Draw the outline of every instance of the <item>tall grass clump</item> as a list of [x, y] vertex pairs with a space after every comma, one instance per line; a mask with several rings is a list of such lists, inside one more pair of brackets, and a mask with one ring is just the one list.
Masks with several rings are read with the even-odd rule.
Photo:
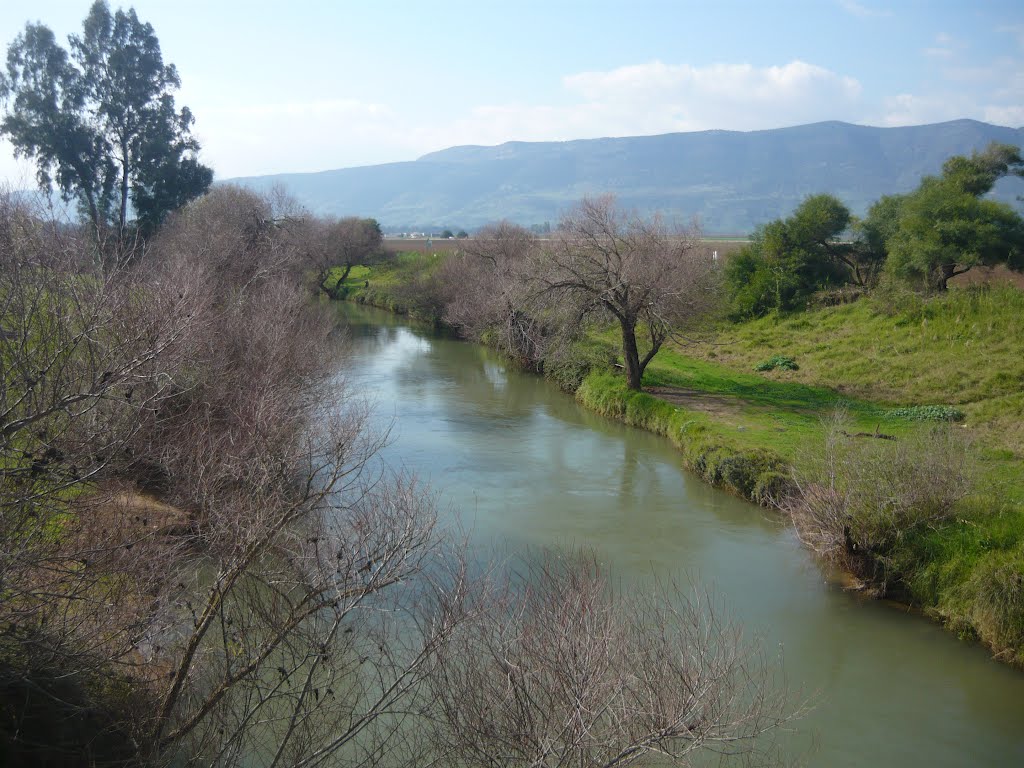
[[1024, 666], [1024, 549], [1019, 548], [1015, 551], [996, 554], [985, 559], [975, 572], [965, 588], [971, 599], [970, 617], [978, 635], [1008, 661], [1019, 666]]
[[945, 425], [936, 425], [893, 441], [848, 436], [839, 418], [827, 429], [822, 446], [797, 462], [796, 493], [784, 503], [803, 542], [828, 560], [864, 579], [883, 595], [889, 590], [890, 583], [905, 577], [899, 566], [904, 540], [914, 532], [955, 519], [959, 505], [976, 490], [975, 469], [967, 443], [961, 433]]

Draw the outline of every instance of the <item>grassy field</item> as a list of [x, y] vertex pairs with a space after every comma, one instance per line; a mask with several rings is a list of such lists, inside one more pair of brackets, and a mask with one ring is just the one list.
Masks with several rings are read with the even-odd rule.
[[[934, 424], [933, 417], [954, 416], [951, 428], [968, 437], [980, 477], [976, 492], [959, 505], [953, 518], [902, 532], [893, 551], [886, 553], [891, 595], [931, 613], [964, 637], [980, 638], [1010, 663], [1024, 664], [1024, 292], [1006, 283], [992, 286], [972, 285], [930, 298], [892, 291], [848, 304], [741, 323], [721, 323], [703, 344], [664, 348], [647, 369], [643, 392], [629, 392], [621, 374], [599, 363], [585, 376], [587, 365], [613, 357], [619, 341], [614, 329], [594, 335], [580, 354], [584, 375], [550, 365], [546, 373], [574, 392], [582, 404], [609, 417], [664, 435], [680, 448], [684, 464], [711, 483], [764, 504], [785, 489], [794, 471], [820, 451], [838, 412], [848, 432], [907, 437]], [[440, 257], [408, 253], [387, 266], [349, 276], [350, 297], [401, 311], [393, 289], [431, 269]], [[758, 372], [756, 366], [774, 356], [789, 357], [798, 367]]]
[[[731, 390], [748, 406], [791, 415], [797, 428], [800, 414], [809, 415], [835, 405], [846, 408], [861, 428], [872, 428], [876, 418], [883, 429], [897, 429], [900, 420], [885, 416], [904, 406], [951, 406], [964, 413], [963, 428], [976, 440], [988, 480], [1001, 483], [1017, 504], [1024, 501], [1024, 293], [1008, 285], [959, 289], [928, 299], [911, 294], [881, 296], [842, 306], [724, 326], [714, 335], [714, 343], [670, 351], [654, 359], [649, 383], [695, 381], [708, 391]], [[749, 377], [756, 364], [777, 353], [793, 358], [800, 368]], [[777, 449], [791, 456], [792, 439], [782, 432], [774, 440]]]

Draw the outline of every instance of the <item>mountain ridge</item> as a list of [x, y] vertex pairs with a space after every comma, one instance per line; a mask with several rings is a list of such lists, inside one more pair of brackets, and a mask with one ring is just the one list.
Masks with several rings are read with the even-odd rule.
[[[714, 130], [627, 137], [609, 137], [551, 142], [512, 141], [493, 146], [459, 145], [428, 153], [415, 160], [314, 172], [235, 178], [226, 181], [262, 190], [281, 183], [304, 205], [319, 214], [374, 216], [388, 229], [426, 229], [450, 225], [471, 228], [504, 218], [526, 225], [557, 221], [559, 214], [586, 194], [615, 193], [623, 205], [647, 213], [658, 211], [674, 219], [698, 217], [708, 234], [749, 232], [759, 224], [790, 213], [808, 193], [832, 192], [860, 215], [881, 195], [910, 191], [925, 174], [938, 172], [947, 157], [980, 149], [992, 141], [1022, 145], [1024, 130], [963, 119], [926, 125], [883, 128], [832, 121], [757, 131]], [[1006, 178], [996, 189], [996, 198], [1013, 201], [1024, 192], [1024, 181]]]

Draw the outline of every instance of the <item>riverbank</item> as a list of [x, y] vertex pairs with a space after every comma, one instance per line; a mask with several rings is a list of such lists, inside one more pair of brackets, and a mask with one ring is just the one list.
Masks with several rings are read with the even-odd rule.
[[[918, 608], [964, 638], [981, 640], [1002, 660], [1020, 667], [1024, 661], [1024, 434], [1021, 429], [1024, 371], [1024, 295], [1011, 288], [961, 290], [928, 301], [911, 295], [890, 297], [887, 305], [874, 300], [719, 328], [714, 346], [663, 349], [648, 369], [643, 392], [630, 391], [607, 363], [615, 354], [614, 334], [594, 338], [570, 360], [546, 368], [545, 374], [595, 412], [667, 437], [680, 451], [684, 465], [707, 482], [765, 506], [777, 501], [825, 443], [830, 414], [843, 412], [843, 430], [853, 435], [909, 438], [927, 429], [934, 419], [949, 419], [973, 441], [972, 460], [977, 460], [979, 490], [957, 504], [952, 515], [898, 531], [887, 551], [857, 554], [866, 563], [858, 572], [876, 593]], [[411, 283], [430, 279], [430, 255], [400, 258], [394, 265], [349, 277], [349, 298], [395, 311], [417, 313]], [[775, 354], [792, 358], [798, 367], [757, 373], [752, 368]], [[884, 578], [872, 578], [877, 562], [884, 559]]]

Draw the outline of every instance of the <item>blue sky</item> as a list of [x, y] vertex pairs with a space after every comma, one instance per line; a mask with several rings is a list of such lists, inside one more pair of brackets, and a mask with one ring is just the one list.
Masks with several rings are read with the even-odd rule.
[[[576, 0], [469, 2], [305, 1], [136, 0], [132, 7], [155, 28], [166, 60], [175, 63], [183, 80], [177, 101], [193, 109], [204, 158], [220, 177], [326, 169], [411, 159], [446, 146], [647, 134], [710, 129], [755, 130], [833, 119], [878, 126], [918, 124], [967, 117], [1015, 127], [1024, 125], [1024, 3], [1017, 1], [776, 0], [772, 2], [699, 2]], [[90, 3], [59, 0], [6, 0], [0, 20], [0, 41], [6, 46], [29, 20], [47, 23], [61, 39], [78, 30]], [[14, 161], [9, 144], [0, 143], [0, 176], [18, 184], [32, 177], [28, 165]]]

